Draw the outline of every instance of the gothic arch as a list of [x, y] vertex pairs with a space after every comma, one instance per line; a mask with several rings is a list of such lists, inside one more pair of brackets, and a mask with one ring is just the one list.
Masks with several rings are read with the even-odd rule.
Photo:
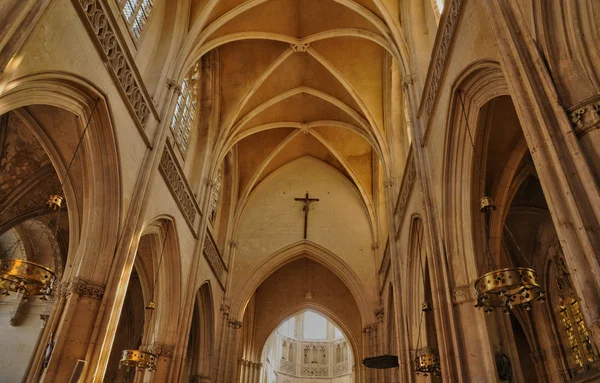
[[352, 269], [338, 256], [321, 246], [305, 240], [287, 246], [279, 250], [272, 254], [254, 268], [250, 274], [249, 278], [239, 291], [232, 292], [232, 316], [238, 318], [242, 318], [247, 304], [254, 292], [266, 278], [284, 265], [300, 258], [305, 257], [315, 261], [330, 269], [334, 274], [338, 276], [351, 292], [356, 302], [361, 314], [361, 319], [362, 323], [369, 323], [373, 321], [374, 317], [368, 297], [365, 294], [359, 279]]
[[[119, 161], [116, 141], [111, 113], [105, 94], [85, 79], [65, 72], [45, 72], [22, 77], [8, 83], [0, 100], [0, 115], [12, 110], [19, 109], [28, 121], [30, 126], [48, 154], [60, 178], [65, 184], [66, 199], [71, 201], [69, 210], [70, 238], [69, 253], [74, 254], [72, 270], [77, 270], [88, 278], [104, 280], [108, 274], [108, 267], [94, 267], [90, 265], [83, 270], [79, 268], [84, 254], [113, 254], [116, 243], [121, 209], [121, 195]], [[52, 127], [42, 126], [27, 114], [27, 107], [38, 105], [50, 106], [72, 113], [78, 117], [78, 126], [72, 127], [75, 131], [70, 131], [68, 127]], [[90, 118], [90, 125], [82, 144], [79, 155], [83, 157], [82, 178], [76, 181], [72, 173], [68, 180], [63, 180], [67, 165], [72, 154], [59, 147], [61, 135], [78, 137]], [[75, 191], [77, 182], [81, 183], [83, 189], [80, 195]], [[100, 100], [94, 114], [90, 116], [96, 100]], [[94, 218], [102, 215], [102, 222]], [[64, 277], [71, 277], [67, 271]]]
[[194, 306], [194, 312], [192, 316], [192, 325], [190, 329], [190, 334], [188, 342], [186, 361], [190, 379], [195, 376], [201, 379], [209, 379], [213, 377], [213, 359], [215, 336], [215, 316], [213, 304], [213, 297], [211, 285], [209, 281], [205, 281], [197, 291]]
[[[452, 88], [448, 122], [446, 127], [445, 148], [443, 167], [444, 171], [443, 175], [444, 183], [448, 188], [442, 196], [442, 219], [446, 222], [444, 234], [449, 254], [464, 254], [461, 258], [454, 263], [463, 263], [453, 271], [453, 278], [456, 285], [470, 284], [477, 276], [478, 270], [476, 252], [472, 244], [476, 237], [474, 229], [476, 223], [473, 216], [476, 185], [475, 155], [471, 146], [459, 96], [459, 91], [463, 91], [462, 96], [471, 129], [478, 126], [477, 122], [480, 108], [490, 100], [501, 95], [510, 94], [502, 71], [498, 63], [486, 61], [480, 61], [466, 68], [457, 78]], [[472, 132], [476, 138], [478, 132]]]
[[305, 302], [285, 311], [268, 325], [268, 330], [264, 332], [261, 338], [257, 340], [256, 344], [255, 355], [261, 355], [263, 349], [269, 337], [278, 327], [281, 323], [298, 313], [307, 310], [312, 310], [323, 316], [329, 321], [340, 327], [340, 329], [349, 341], [351, 345], [354, 358], [354, 363], [357, 364], [363, 359], [359, 358], [362, 354], [358, 346], [359, 345], [358, 341], [346, 323], [337, 315], [326, 307], [322, 305], [311, 302]]

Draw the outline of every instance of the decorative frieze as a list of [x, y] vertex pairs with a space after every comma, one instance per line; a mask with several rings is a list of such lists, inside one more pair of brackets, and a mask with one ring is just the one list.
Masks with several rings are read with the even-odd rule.
[[219, 283], [224, 290], [225, 287], [225, 280], [227, 269], [223, 260], [210, 233], [207, 230], [205, 238], [204, 243], [203, 253], [208, 263]]
[[600, 98], [596, 98], [568, 111], [568, 115], [574, 130], [578, 136], [583, 135], [591, 130], [600, 128]]
[[409, 197], [414, 185], [416, 178], [416, 167], [414, 158], [414, 154], [411, 152], [406, 168], [406, 172], [403, 179], [397, 202], [396, 201], [395, 216], [396, 230], [399, 231], [401, 226], [402, 220], [404, 216], [406, 209]]
[[195, 236], [197, 237], [197, 219], [200, 215], [200, 210], [182, 171], [175, 159], [171, 146], [167, 143], [161, 157], [159, 169], [165, 180], [181, 211]]
[[463, 0], [448, 0], [444, 5], [446, 15], [439, 27], [443, 31], [437, 35], [431, 62], [428, 72], [429, 73], [424, 91], [425, 99], [425, 108], [428, 114], [430, 113], [437, 97], [443, 76], [449, 51], [455, 32], [458, 18]]
[[67, 297], [72, 294], [76, 294], [80, 296], [86, 296], [95, 298], [102, 299], [105, 290], [104, 286], [97, 284], [92, 283], [81, 278], [77, 278], [70, 282], [64, 284], [60, 286], [58, 290], [60, 295]]
[[145, 126], [152, 111], [157, 116], [148, 94], [144, 87], [143, 82], [133, 63], [132, 59], [126, 50], [125, 45], [115, 27], [102, 0], [72, 0], [86, 17], [88, 23], [86, 27], [92, 36], [111, 74], [116, 80], [122, 93], [128, 102], [128, 106], [135, 116], [141, 127]]
[[460, 285], [462, 286], [457, 286], [452, 289], [452, 298], [454, 304], [473, 303], [476, 301], [476, 291], [473, 285]]

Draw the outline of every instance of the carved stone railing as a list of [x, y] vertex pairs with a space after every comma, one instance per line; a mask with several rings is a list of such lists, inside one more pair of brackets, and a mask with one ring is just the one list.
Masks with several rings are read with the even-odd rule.
[[169, 189], [174, 197], [180, 209], [194, 236], [198, 239], [198, 229], [199, 221], [201, 216], [200, 209], [189, 185], [176, 159], [171, 145], [167, 142], [163, 151], [159, 165], [159, 169], [165, 180]]
[[383, 255], [379, 270], [379, 274], [380, 278], [379, 279], [381, 284], [380, 288], [380, 292], [382, 292], [385, 286], [388, 279], [388, 275], [390, 270], [391, 263], [390, 254], [389, 243], [389, 239], [387, 240]]
[[449, 51], [452, 45], [457, 27], [458, 21], [464, 0], [446, 0], [443, 13], [441, 18], [432, 53], [431, 59], [419, 109], [419, 115], [423, 115], [424, 110], [429, 115], [436, 102], [447, 63], [447, 59], [449, 55]]
[[215, 242], [212, 236], [207, 229], [205, 238], [204, 243], [203, 253], [207, 261], [222, 289], [224, 290], [225, 286], [226, 276], [228, 271], [226, 266], [219, 252]]
[[347, 361], [343, 361], [343, 362], [336, 363], [334, 366], [334, 371], [333, 376], [335, 377], [347, 374], [349, 373], [348, 363]]
[[132, 114], [136, 123], [147, 145], [151, 145], [144, 129], [151, 112], [158, 121], [159, 115], [145, 86], [127, 46], [124, 41], [116, 22], [110, 10], [103, 0], [72, 0], [75, 7], [81, 16], [87, 29], [110, 73], [118, 85], [119, 90], [126, 101], [125, 103]]
[[318, 366], [302, 365], [300, 371], [300, 376], [303, 377], [321, 377], [325, 378], [329, 377], [328, 368], [327, 366]]
[[296, 366], [294, 362], [287, 360], [281, 360], [279, 366], [279, 371], [285, 373], [295, 375], [296, 373]]
[[394, 220], [396, 228], [396, 238], [398, 237], [408, 202], [412, 190], [416, 179], [416, 167], [415, 162], [414, 153], [411, 149], [407, 162], [405, 171], [402, 180], [394, 212]]

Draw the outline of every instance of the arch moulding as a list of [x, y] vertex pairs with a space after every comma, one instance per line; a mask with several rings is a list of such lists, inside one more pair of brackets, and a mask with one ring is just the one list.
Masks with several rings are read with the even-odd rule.
[[231, 311], [234, 316], [238, 318], [242, 318], [247, 304], [253, 294], [263, 281], [267, 279], [274, 272], [286, 264], [298, 259], [305, 257], [317, 262], [330, 269], [346, 286], [351, 292], [361, 314], [361, 319], [362, 323], [368, 323], [374, 321], [375, 317], [364, 288], [361, 282], [349, 265], [338, 256], [325, 248], [310, 241], [302, 240], [282, 248], [276, 251], [255, 267], [247, 281], [240, 290], [232, 293], [231, 307]]

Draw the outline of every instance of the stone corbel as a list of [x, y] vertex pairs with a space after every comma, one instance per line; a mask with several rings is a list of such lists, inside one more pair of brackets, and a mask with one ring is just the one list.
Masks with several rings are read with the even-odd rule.
[[228, 243], [232, 249], [237, 247], [238, 245], [238, 243], [237, 242], [233, 240], [229, 240]]
[[414, 74], [410, 74], [409, 76], [408, 74], [402, 82], [402, 88], [405, 92], [408, 90], [409, 86], [414, 85], [415, 81], [415, 76]]
[[394, 180], [393, 178], [388, 178], [383, 181], [384, 188], [388, 188], [392, 186], [393, 186]]

